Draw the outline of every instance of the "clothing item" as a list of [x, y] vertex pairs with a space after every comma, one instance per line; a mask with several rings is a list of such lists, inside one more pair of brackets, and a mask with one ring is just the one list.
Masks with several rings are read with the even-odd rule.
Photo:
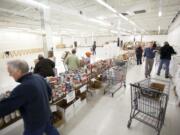
[[150, 76], [152, 69], [154, 61], [154, 59], [152, 59], [146, 58], [145, 65], [145, 76], [147, 76], [145, 77]]
[[53, 69], [55, 68], [55, 63], [49, 59], [46, 59], [44, 58], [40, 60], [35, 66], [34, 73], [36, 73], [44, 77], [50, 76], [54, 76], [55, 74]]
[[169, 75], [169, 70], [170, 60], [166, 59], [161, 59], [159, 65], [159, 66], [157, 74], [160, 75], [161, 70], [163, 66], [164, 64], [165, 66], [165, 77], [168, 77]]
[[137, 58], [137, 65], [143, 64], [142, 63], [142, 56], [141, 58]]
[[160, 59], [164, 59], [171, 60], [171, 55], [176, 54], [176, 53], [173, 48], [173, 47], [168, 45], [164, 45], [160, 50]]
[[141, 47], [137, 47], [139, 48], [135, 48], [137, 49], [135, 50], [137, 59], [142, 57], [142, 55], [143, 51]]
[[153, 59], [155, 56], [155, 49], [153, 48], [146, 48], [144, 52], [144, 57], [151, 59]]
[[36, 131], [48, 122], [52, 116], [49, 104], [49, 101], [52, 95], [52, 90], [44, 79], [44, 78], [36, 74], [28, 73], [19, 79], [18, 82], [21, 84], [16, 87], [15, 87], [11, 93], [10, 97], [5, 99], [0, 102], [0, 117], [2, 117], [9, 114], [14, 111], [19, 110], [23, 119], [24, 123], [24, 129], [32, 132]]
[[33, 131], [33, 132], [29, 130], [25, 130], [23, 135], [44, 135], [42, 134], [46, 133], [46, 135], [60, 135], [57, 130], [57, 129], [53, 127], [51, 122], [49, 121], [46, 123], [41, 127], [35, 131]]
[[73, 54], [69, 56], [68, 56], [65, 61], [66, 65], [67, 63], [68, 70], [78, 70], [80, 63], [80, 62], [77, 56]]

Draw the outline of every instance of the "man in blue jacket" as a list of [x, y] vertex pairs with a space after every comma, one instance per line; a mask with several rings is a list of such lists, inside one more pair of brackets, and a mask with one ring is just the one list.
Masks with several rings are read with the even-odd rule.
[[145, 64], [145, 77], [147, 78], [151, 76], [151, 72], [153, 67], [155, 55], [156, 51], [155, 52], [156, 45], [152, 43], [149, 43], [149, 47], [145, 48], [144, 53], [144, 57], [146, 57]]
[[14, 60], [7, 63], [7, 64], [9, 75], [13, 77], [15, 81], [19, 82], [20, 84], [15, 88], [13, 90], [10, 96], [0, 102], [0, 117], [2, 117], [13, 112], [18, 109], [20, 112], [24, 122], [24, 135], [42, 135], [45, 133], [48, 135], [59, 135], [58, 131], [52, 126], [51, 122], [51, 118], [52, 116], [50, 108], [49, 101], [51, 97], [51, 89], [44, 79], [41, 76], [30, 73], [29, 72], [29, 67], [27, 63], [27, 62], [20, 60]]

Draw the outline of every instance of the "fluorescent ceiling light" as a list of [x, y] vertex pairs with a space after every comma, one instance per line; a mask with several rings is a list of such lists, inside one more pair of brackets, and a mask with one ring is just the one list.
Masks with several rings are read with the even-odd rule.
[[48, 9], [50, 7], [46, 5], [41, 3], [34, 0], [15, 0], [17, 1], [31, 5], [36, 7]]
[[131, 20], [129, 20], [129, 24], [130, 23], [133, 25], [137, 25]]
[[105, 18], [104, 16], [98, 16], [97, 19], [102, 20], [106, 19]]
[[91, 18], [89, 19], [88, 20], [92, 22], [98, 23], [104, 26], [110, 26], [112, 25], [106, 22], [95, 19]]
[[159, 11], [158, 16], [161, 17], [162, 15], [162, 11]]
[[127, 14], [131, 16], [135, 15], [134, 12], [127, 11], [126, 13], [129, 13]]
[[102, 0], [96, 0], [97, 2], [110, 10], [115, 13], [117, 13], [117, 11], [105, 2]]
[[118, 15], [125, 20], [128, 21], [129, 19], [123, 15], [119, 13]]
[[118, 31], [111, 30], [110, 32], [116, 34], [118, 34]]

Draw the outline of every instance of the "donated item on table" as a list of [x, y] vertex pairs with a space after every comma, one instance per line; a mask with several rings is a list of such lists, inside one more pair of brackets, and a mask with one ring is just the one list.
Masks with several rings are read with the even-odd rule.
[[65, 48], [65, 44], [62, 43], [57, 45], [56, 46], [57, 49], [61, 48]]
[[[17, 121], [20, 117], [20, 113], [18, 116], [16, 112], [17, 112], [16, 110], [15, 112], [13, 112], [1, 118], [0, 119], [0, 129], [7, 127], [7, 126], [13, 122]], [[0, 94], [0, 102], [5, 99], [9, 97], [11, 93], [10, 91], [5, 92], [7, 93]]]
[[170, 85], [170, 81], [165, 80], [161, 80], [153, 78], [149, 78], [144, 80], [143, 80], [133, 84], [131, 84], [131, 108], [130, 119], [129, 119], [127, 127], [130, 128], [132, 121], [132, 119], [135, 119], [141, 122], [150, 126], [156, 130], [157, 131], [157, 135], [161, 135], [160, 134], [161, 129], [164, 124], [165, 117], [167, 105], [169, 97]]
[[68, 93], [72, 91], [72, 86], [70, 82], [70, 78], [67, 78], [67, 81], [65, 83], [65, 89]]
[[60, 112], [53, 112], [52, 116], [52, 120], [53, 124], [54, 125], [58, 127], [61, 125], [59, 124], [63, 124], [62, 121], [63, 117], [62, 119], [62, 113]]
[[123, 60], [128, 60], [128, 54], [123, 54]]
[[101, 82], [99, 80], [93, 79], [95, 80], [91, 80], [90, 83], [90, 87], [96, 89], [102, 88], [101, 87]]

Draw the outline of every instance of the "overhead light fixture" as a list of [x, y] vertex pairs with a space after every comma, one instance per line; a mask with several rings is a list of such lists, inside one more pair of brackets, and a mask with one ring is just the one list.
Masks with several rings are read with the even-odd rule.
[[162, 11], [159, 11], [158, 16], [161, 17], [162, 15]]
[[34, 0], [15, 0], [17, 1], [31, 5], [37, 7], [47, 9], [50, 7], [46, 5], [41, 3]]
[[89, 18], [91, 19], [87, 19], [92, 22], [98, 23], [104, 26], [110, 26], [112, 25], [108, 23], [103, 21], [92, 18]]
[[162, 15], [162, 0], [159, 0], [159, 9], [158, 16], [161, 17]]
[[123, 15], [119, 13], [118, 15], [125, 20], [128, 21], [129, 19]]
[[109, 32], [116, 34], [118, 34], [118, 31], [112, 30]]
[[131, 20], [129, 20], [129, 24], [130, 23], [133, 25], [137, 25]]
[[117, 11], [105, 2], [102, 0], [96, 0], [97, 2], [110, 10], [115, 13], [117, 13]]
[[104, 16], [98, 16], [97, 19], [102, 20], [106, 19], [105, 18]]

